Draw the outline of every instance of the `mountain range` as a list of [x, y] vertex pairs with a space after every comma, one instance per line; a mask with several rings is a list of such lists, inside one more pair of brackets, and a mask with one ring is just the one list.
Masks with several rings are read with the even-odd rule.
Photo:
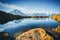
[[47, 14], [45, 13], [33, 13], [32, 16], [47, 16]]
[[9, 12], [10, 13], [16, 15], [27, 16], [50, 16], [52, 14], [48, 13], [50, 14], [44, 13], [34, 13], [30, 15], [24, 14], [26, 13], [21, 12], [21, 10], [15, 9]]
[[26, 14], [25, 14], [19, 10], [15, 9], [9, 12], [10, 13], [16, 15], [26, 16]]

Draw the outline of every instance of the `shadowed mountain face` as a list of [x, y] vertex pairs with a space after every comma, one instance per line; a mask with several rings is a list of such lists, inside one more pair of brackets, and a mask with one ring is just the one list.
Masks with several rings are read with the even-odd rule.
[[1, 11], [0, 12], [0, 24], [3, 24], [8, 22], [9, 21], [20, 19], [23, 17], [19, 15], [15, 15], [8, 13]]

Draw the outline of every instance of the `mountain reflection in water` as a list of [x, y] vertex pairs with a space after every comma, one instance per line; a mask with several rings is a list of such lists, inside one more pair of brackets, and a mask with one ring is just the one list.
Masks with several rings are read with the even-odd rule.
[[8, 23], [1, 25], [0, 24], [1, 28], [0, 26], [0, 32], [7, 32], [11, 35], [13, 35], [18, 32], [23, 32], [28, 30], [31, 29], [40, 27], [45, 28], [56, 28], [58, 26], [58, 22], [57, 22], [54, 20], [50, 18], [26, 18], [24, 19], [17, 20], [11, 21], [8, 22]]

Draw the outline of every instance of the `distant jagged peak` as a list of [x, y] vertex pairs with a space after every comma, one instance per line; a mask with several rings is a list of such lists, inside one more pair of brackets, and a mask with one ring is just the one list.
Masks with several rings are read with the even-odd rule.
[[20, 11], [22, 10], [14, 9], [9, 12], [17, 12], [15, 13], [19, 12], [24, 13]]
[[22, 12], [23, 11], [16, 9], [14, 9], [9, 12], [12, 14], [17, 15], [21, 15], [25, 16], [26, 14]]
[[46, 13], [34, 13], [31, 15], [38, 16], [46, 16], [48, 14]]

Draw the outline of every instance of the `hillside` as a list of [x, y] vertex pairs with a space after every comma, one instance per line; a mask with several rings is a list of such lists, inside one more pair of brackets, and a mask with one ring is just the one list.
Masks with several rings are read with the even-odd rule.
[[23, 17], [19, 15], [15, 15], [8, 13], [1, 11], [0, 12], [0, 24], [3, 24], [9, 21], [20, 19]]
[[50, 17], [60, 23], [60, 14], [57, 14], [52, 16]]

